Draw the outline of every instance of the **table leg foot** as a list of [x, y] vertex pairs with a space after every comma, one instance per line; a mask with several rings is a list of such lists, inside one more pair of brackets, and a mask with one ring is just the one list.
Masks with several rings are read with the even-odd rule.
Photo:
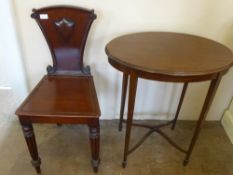
[[125, 168], [127, 164], [127, 161], [123, 161], [122, 163], [122, 167]]
[[189, 161], [185, 159], [183, 162], [183, 166], [186, 166], [187, 165]]
[[175, 129], [175, 125], [173, 124], [171, 128], [171, 130], [174, 130]]

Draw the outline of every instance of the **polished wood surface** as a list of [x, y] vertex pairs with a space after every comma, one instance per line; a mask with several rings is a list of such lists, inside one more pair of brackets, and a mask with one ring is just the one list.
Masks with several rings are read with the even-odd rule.
[[222, 76], [221, 73], [220, 73], [217, 78], [211, 81], [207, 94], [207, 95], [204, 102], [201, 112], [196, 125], [194, 133], [189, 146], [188, 151], [184, 160], [183, 164], [186, 166], [192, 153], [194, 147], [199, 135], [201, 128], [204, 123], [204, 121], [207, 115], [207, 113], [209, 109], [214, 98], [214, 96], [221, 81]]
[[120, 131], [122, 130], [122, 126], [124, 111], [126, 97], [128, 82], [128, 75], [127, 73], [123, 73], [122, 89], [121, 103], [120, 114], [120, 119], [118, 129]]
[[[50, 72], [58, 71], [78, 71], [83, 69], [83, 55], [87, 37], [90, 28], [92, 23], [96, 17], [93, 10], [90, 10], [82, 8], [78, 8], [70, 6], [55, 6], [53, 7], [37, 9], [34, 9], [31, 16], [36, 20], [42, 31], [44, 35], [50, 49], [53, 60], [53, 67], [50, 68]], [[47, 19], [46, 19], [41, 15], [47, 15]]]
[[54, 123], [60, 126], [63, 124], [83, 124], [87, 125], [89, 129], [89, 133], [91, 153], [91, 161], [94, 172], [98, 172], [98, 167], [100, 160], [99, 156], [100, 140], [100, 131], [99, 122], [100, 110], [94, 83], [89, 66], [84, 67], [83, 60], [83, 54], [88, 33], [91, 25], [96, 16], [93, 10], [89, 10], [77, 7], [65, 6], [54, 6], [38, 9], [34, 9], [31, 17], [35, 19], [39, 25], [49, 46], [53, 60], [53, 65], [47, 67], [47, 73], [36, 86], [18, 109], [17, 108], [16, 114], [19, 118], [30, 155], [32, 159], [31, 163], [35, 168], [37, 173], [41, 172], [40, 166], [41, 160], [38, 153], [36, 141], [32, 123]]
[[221, 44], [211, 40], [204, 38], [185, 34], [162, 32], [147, 32], [141, 33], [131, 34], [119, 37], [109, 42], [106, 47], [106, 52], [109, 58], [120, 63], [122, 65], [128, 68], [136, 70], [140, 70], [146, 72], [168, 75], [183, 76], [191, 76], [211, 74], [220, 72], [225, 70], [232, 66], [233, 62], [232, 56], [232, 52], [227, 48]]
[[16, 112], [17, 115], [32, 116], [44, 116], [49, 117], [49, 116], [53, 117], [54, 115], [64, 117], [72, 116], [77, 117], [75, 116], [90, 117], [100, 117], [100, 110], [98, 105], [98, 101], [96, 93], [92, 76], [67, 76], [63, 75], [59, 76], [55, 76], [51, 75], [51, 76], [46, 75], [40, 82], [37, 86], [30, 94], [30, 95], [23, 104]]
[[171, 128], [174, 129], [176, 124], [176, 122], [178, 118], [182, 104], [183, 104], [184, 96], [185, 96], [188, 85], [188, 84], [186, 81], [183, 86], [182, 93], [181, 94], [179, 103], [177, 109], [175, 116], [174, 121]]
[[[126, 127], [124, 153], [122, 166], [126, 167], [128, 155], [134, 151], [154, 132], [156, 132], [169, 142], [172, 146], [186, 155], [182, 165], [187, 165], [199, 135], [202, 126], [222, 77], [233, 64], [233, 54], [228, 48], [217, 42], [202, 37], [185, 34], [162, 32], [145, 32], [143, 33], [138, 33], [125, 35], [114, 39], [107, 44], [105, 50], [110, 64], [118, 70], [123, 72], [122, 91], [119, 130], [122, 128], [122, 122], [126, 123]], [[153, 126], [149, 125], [134, 123], [133, 120], [134, 105], [136, 96], [136, 90], [138, 77], [141, 78], [169, 82], [184, 82], [184, 85], [178, 106], [174, 119], [162, 124]], [[207, 80], [212, 80], [202, 109], [202, 110], [197, 122], [195, 130], [189, 146], [186, 150], [183, 148], [165, 134], [161, 129], [166, 126], [171, 125], [174, 130], [183, 101], [188, 84], [188, 83], [193, 82], [205, 81]], [[131, 127], [133, 126], [146, 128], [150, 130], [133, 146], [130, 146]], [[127, 121], [123, 120], [123, 115], [127, 89], [127, 81], [128, 77], [130, 78], [129, 87]]]
[[31, 164], [32, 162], [32, 164], [35, 168], [37, 173], [41, 173], [41, 171], [40, 166], [41, 162], [40, 158], [38, 154], [37, 146], [35, 137], [33, 127], [31, 123], [22, 123], [22, 129], [24, 134], [25, 140], [27, 144], [29, 151], [30, 154], [32, 158]]
[[125, 141], [124, 156], [122, 164], [123, 168], [124, 166], [124, 169], [127, 163], [127, 157], [129, 148], [130, 140], [131, 127], [133, 119], [134, 109], [135, 102], [136, 96], [137, 86], [138, 78], [135, 73], [130, 76], [130, 81], [129, 98], [128, 106], [127, 123], [126, 132]]

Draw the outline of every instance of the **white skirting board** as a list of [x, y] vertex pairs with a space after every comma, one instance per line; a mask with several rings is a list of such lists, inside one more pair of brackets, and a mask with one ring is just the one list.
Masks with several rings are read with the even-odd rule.
[[231, 141], [232, 145], [233, 143], [233, 101], [232, 101], [230, 106], [228, 110], [226, 110], [223, 117], [221, 121], [222, 124], [224, 129], [226, 132], [228, 136]]

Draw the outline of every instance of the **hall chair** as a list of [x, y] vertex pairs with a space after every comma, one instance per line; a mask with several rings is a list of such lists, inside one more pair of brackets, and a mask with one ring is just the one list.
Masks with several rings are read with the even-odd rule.
[[[37, 173], [41, 172], [40, 166], [41, 160], [38, 154], [36, 141], [33, 129], [32, 123], [52, 123], [61, 125], [64, 124], [86, 124], [89, 128], [89, 133], [91, 152], [92, 157], [91, 161], [94, 172], [97, 172], [100, 159], [99, 156], [99, 141], [100, 137], [99, 130], [99, 122], [100, 110], [93, 80], [89, 66], [84, 67], [83, 60], [83, 55], [87, 37], [92, 23], [97, 18], [93, 10], [89, 10], [77, 7], [67, 6], [52, 6], [33, 10], [31, 17], [36, 20], [47, 42], [52, 56], [53, 66], [47, 66], [47, 74], [40, 81], [17, 110], [15, 115], [18, 115], [19, 119], [30, 154], [32, 159], [31, 163], [35, 168]], [[40, 54], [39, 50], [34, 54]]]

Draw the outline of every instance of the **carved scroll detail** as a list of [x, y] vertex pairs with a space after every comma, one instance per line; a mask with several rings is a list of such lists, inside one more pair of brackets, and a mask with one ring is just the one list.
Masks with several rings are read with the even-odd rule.
[[82, 70], [75, 71], [77, 70], [71, 71], [73, 70], [56, 70], [55, 67], [54, 67], [50, 65], [48, 65], [47, 68], [47, 74], [50, 75], [62, 75], [77, 76], [90, 76], [91, 74], [90, 66], [87, 66], [80, 69]]
[[56, 26], [58, 31], [61, 35], [64, 40], [67, 41], [70, 39], [74, 31], [75, 23], [75, 22], [70, 19], [66, 18], [61, 18], [63, 19], [60, 19], [54, 22], [55, 26]]
[[51, 65], [48, 65], [47, 68], [47, 72], [50, 76], [50, 74], [54, 74], [55, 72], [54, 66], [53, 68]]
[[95, 15], [94, 10], [91, 10], [90, 17], [90, 18], [94, 20], [94, 18], [95, 20], [97, 16]]

